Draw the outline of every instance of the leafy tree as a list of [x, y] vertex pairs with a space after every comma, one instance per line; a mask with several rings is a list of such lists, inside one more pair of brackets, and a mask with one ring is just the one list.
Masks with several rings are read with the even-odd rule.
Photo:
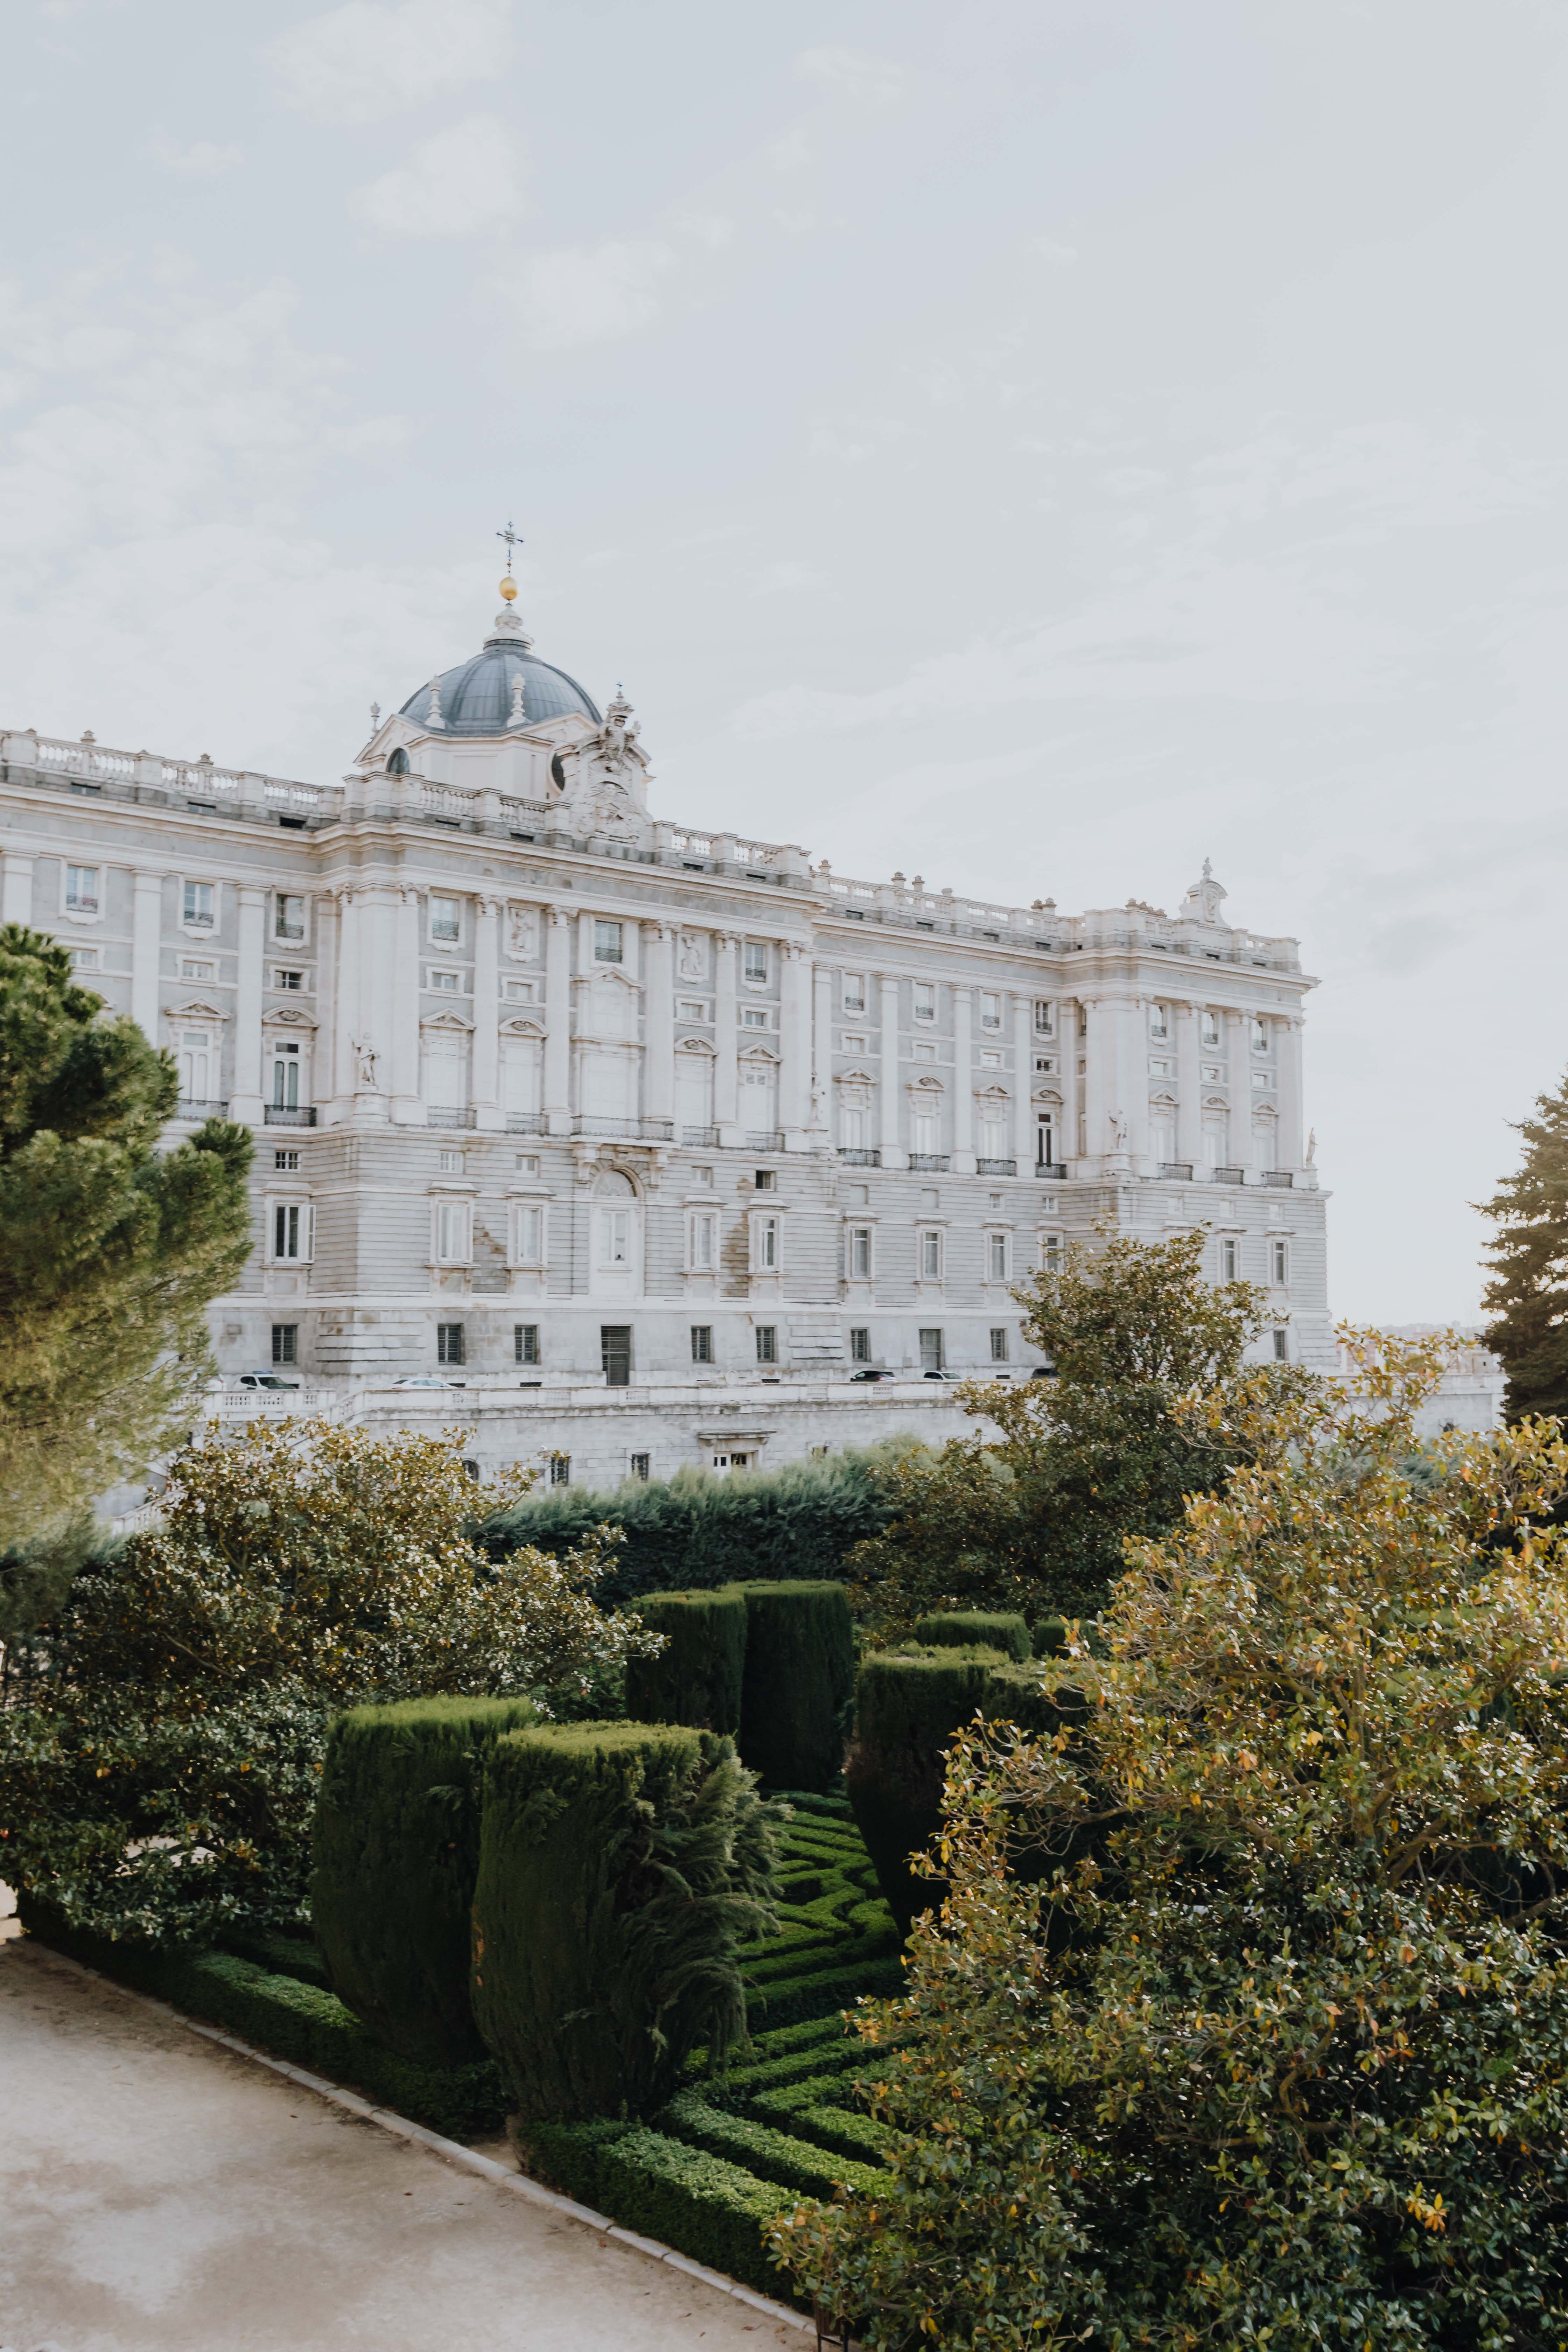
[[[66, 950], [15, 923], [0, 929], [0, 1539], [40, 1560], [37, 1546], [58, 1539], [52, 1565], [68, 1571], [72, 1543], [61, 1527], [118, 1477], [134, 1477], [177, 1440], [180, 1399], [207, 1358], [204, 1307], [238, 1275], [251, 1247], [246, 1180], [252, 1147], [247, 1129], [215, 1120], [167, 1154], [155, 1146], [178, 1096], [175, 1066], [129, 1018], [103, 1018], [103, 1000], [75, 983]], [[59, 1581], [46, 1558], [40, 1576], [12, 1578], [0, 1638], [15, 1637]]]
[[1510, 1420], [1527, 1413], [1568, 1414], [1568, 1080], [1553, 1094], [1537, 1097], [1537, 1116], [1518, 1125], [1526, 1147], [1521, 1164], [1480, 1212], [1493, 1221], [1496, 1234], [1487, 1247], [1493, 1272], [1482, 1301], [1494, 1318], [1485, 1332], [1486, 1343], [1500, 1356], [1507, 1372], [1506, 1410]]
[[950, 1764], [942, 1859], [951, 1895], [914, 1932], [909, 1997], [862, 2018], [868, 2043], [915, 2032], [882, 2066], [874, 2103], [899, 2131], [885, 2193], [795, 2211], [777, 2235], [799, 2279], [871, 2347], [1019, 2347], [1258, 2346], [1283, 2352], [1436, 2346], [1460, 2352], [1561, 2345], [1568, 2324], [1568, 1538], [1547, 1517], [1568, 1487], [1568, 1451], [1551, 1421], [1438, 1442], [1415, 1479], [1413, 1412], [1441, 1377], [1442, 1342], [1403, 1349], [1351, 1333], [1363, 1362], [1354, 1400], [1279, 1399], [1255, 1377], [1198, 1416], [1243, 1465], [1220, 1496], [1194, 1496], [1168, 1540], [1130, 1544], [1131, 1565], [1102, 1622], [1106, 1655], [1075, 1643], [1069, 1674], [1083, 1696], [1051, 1738], [999, 1727], [965, 1736]]
[[[1244, 1352], [1265, 1325], [1266, 1295], [1243, 1281], [1211, 1286], [1200, 1272], [1205, 1234], [1200, 1229], [1149, 1243], [1103, 1234], [1094, 1250], [1075, 1244], [1012, 1294], [1026, 1309], [1025, 1335], [1055, 1366], [1054, 1380], [967, 1384], [958, 1391], [967, 1410], [996, 1425], [999, 1439], [975, 1433], [931, 1453], [910, 1450], [875, 1475], [894, 1518], [884, 1533], [857, 1547], [848, 1564], [862, 1578], [861, 1606], [879, 1630], [900, 1633], [930, 1609], [986, 1607], [1045, 1613], [1092, 1614], [1122, 1569], [1124, 1538], [1163, 1533], [1178, 1521], [1186, 1494], [1219, 1484], [1228, 1457], [1211, 1432], [1177, 1408], [1191, 1394], [1226, 1396], [1241, 1379]], [[1267, 1376], [1281, 1394], [1312, 1387], [1312, 1375], [1281, 1365]]]
[[72, 1925], [116, 1938], [209, 1939], [226, 1928], [291, 1927], [305, 1918], [309, 1832], [327, 1725], [334, 1711], [355, 1703], [443, 1693], [530, 1695], [558, 1713], [590, 1694], [596, 1678], [659, 1643], [638, 1622], [604, 1614], [591, 1595], [607, 1563], [606, 1530], [561, 1560], [525, 1548], [493, 1564], [465, 1530], [528, 1482], [526, 1471], [487, 1497], [464, 1472], [461, 1435], [384, 1437], [323, 1423], [255, 1426], [237, 1439], [191, 1450], [178, 1459], [158, 1527], [83, 1569], [58, 1617], [8, 1655], [0, 1697], [0, 1876], [61, 1910]]

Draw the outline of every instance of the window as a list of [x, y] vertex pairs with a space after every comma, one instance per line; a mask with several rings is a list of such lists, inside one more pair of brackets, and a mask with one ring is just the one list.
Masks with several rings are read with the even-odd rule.
[[625, 1387], [630, 1385], [632, 1327], [616, 1325], [601, 1327], [601, 1359], [606, 1387]]
[[298, 1042], [274, 1042], [272, 1052], [272, 1107], [276, 1108], [299, 1109], [301, 1102], [301, 1049]]
[[633, 1480], [647, 1481], [650, 1476], [650, 1454], [644, 1452], [631, 1454], [629, 1457], [629, 1475]]
[[464, 1166], [464, 1154], [460, 1150], [442, 1149], [439, 1153], [439, 1165], [442, 1171], [448, 1173], [462, 1173]]
[[771, 1014], [766, 1007], [745, 1007], [742, 1012], [742, 1026], [749, 1029], [766, 1030], [770, 1025]]
[[1220, 1040], [1218, 1015], [1212, 1010], [1205, 1009], [1201, 1015], [1201, 1044], [1205, 1049], [1217, 1049]]
[[1055, 1123], [1051, 1115], [1037, 1116], [1037, 1167], [1047, 1167], [1058, 1164], [1055, 1156]]
[[917, 1092], [911, 1105], [910, 1133], [910, 1149], [914, 1154], [926, 1157], [939, 1154], [942, 1147], [940, 1097]]
[[703, 1024], [707, 1019], [707, 1005], [702, 1000], [679, 1000], [677, 1010], [677, 1018], [680, 1023]]
[[1038, 1036], [1052, 1036], [1055, 1031], [1054, 1006], [1050, 1001], [1036, 1001], [1033, 1009], [1033, 1024], [1035, 1034]]
[[756, 1357], [759, 1363], [773, 1364], [777, 1362], [777, 1327], [758, 1325], [755, 1329]]
[[530, 1177], [537, 1177], [539, 1173], [539, 1160], [537, 1155], [528, 1154], [516, 1154], [514, 1158], [514, 1165], [516, 1172]]
[[1040, 1237], [1040, 1262], [1042, 1269], [1053, 1275], [1059, 1270], [1061, 1260], [1061, 1236], [1056, 1233], [1045, 1233]]
[[842, 980], [842, 1007], [845, 1013], [857, 1015], [865, 1013], [867, 1001], [865, 974], [846, 972]]
[[526, 1366], [541, 1365], [540, 1328], [537, 1324], [521, 1324], [514, 1327], [514, 1360], [517, 1364]]
[[611, 1270], [627, 1267], [631, 1262], [631, 1213], [624, 1209], [610, 1209], [600, 1207], [595, 1217], [599, 1241], [598, 1262], [601, 1269]]
[[920, 1278], [924, 1281], [937, 1281], [942, 1277], [942, 1234], [940, 1228], [925, 1228], [919, 1231], [918, 1239]]
[[713, 1362], [712, 1328], [709, 1326], [692, 1326], [690, 1329], [690, 1351], [692, 1363], [707, 1365]]
[[870, 1279], [872, 1268], [872, 1228], [868, 1225], [856, 1225], [848, 1229], [847, 1269], [850, 1279]]
[[437, 1264], [452, 1265], [467, 1265], [470, 1255], [470, 1204], [465, 1201], [440, 1201], [435, 1204], [433, 1223], [434, 1230], [434, 1255]]
[[863, 1053], [867, 1048], [868, 1041], [865, 1034], [855, 1034], [847, 1032], [842, 1034], [840, 1042], [842, 1050], [847, 1053]]
[[913, 1016], [917, 1022], [931, 1022], [936, 1018], [936, 985], [930, 982], [915, 982], [913, 986]]
[[215, 921], [215, 886], [209, 883], [186, 880], [183, 889], [183, 920], [186, 927], [206, 929], [213, 928]]
[[999, 1364], [1007, 1362], [1009, 1359], [1009, 1334], [1006, 1327], [992, 1327], [989, 1335], [991, 1362]]
[[286, 1172], [298, 1171], [300, 1164], [300, 1154], [298, 1150], [279, 1149], [274, 1151], [274, 1171]]
[[714, 1210], [695, 1210], [689, 1214], [689, 1270], [698, 1273], [713, 1273], [717, 1268], [718, 1255], [719, 1215]]
[[939, 1328], [922, 1328], [918, 1332], [922, 1372], [939, 1372], [944, 1369], [944, 1349], [943, 1332]]
[[66, 871], [66, 886], [65, 905], [68, 911], [78, 914], [97, 914], [100, 907], [99, 887], [99, 868], [68, 865]]
[[623, 961], [623, 926], [619, 921], [597, 919], [594, 925], [594, 950], [595, 962], [620, 964]]
[[273, 1324], [271, 1328], [271, 1360], [274, 1365], [294, 1365], [298, 1360], [298, 1326], [294, 1324]]
[[277, 992], [298, 992], [304, 989], [304, 973], [301, 970], [279, 968], [273, 971], [273, 987]]
[[756, 984], [765, 983], [769, 977], [769, 950], [766, 942], [755, 940], [746, 940], [743, 944], [743, 975], [746, 982]]
[[205, 1103], [218, 1099], [218, 1052], [216, 1042], [208, 1032], [196, 1030], [180, 1031], [177, 1055], [181, 1098], [184, 1101]]
[[987, 1279], [993, 1283], [1005, 1283], [1008, 1277], [1008, 1235], [1003, 1232], [993, 1231], [987, 1236]]
[[1258, 1018], [1253, 1018], [1250, 1023], [1251, 1051], [1257, 1055], [1268, 1055], [1270, 1045], [1269, 1033], [1265, 1022]]
[[[216, 977], [216, 968], [210, 961], [195, 959], [183, 959], [181, 962], [181, 976], [184, 980], [195, 982], [210, 982]], [[96, 961], [97, 950], [82, 950], [77, 952], [89, 955]]]
[[866, 1089], [844, 1087], [840, 1093], [838, 1118], [839, 1144], [846, 1150], [860, 1151], [867, 1149], [869, 1141], [869, 1100]]
[[272, 1205], [272, 1258], [274, 1263], [286, 1264], [306, 1261], [310, 1254], [310, 1210], [309, 1202], [276, 1202]]
[[774, 1215], [763, 1215], [753, 1218], [752, 1240], [752, 1272], [756, 1273], [773, 1273], [778, 1270], [780, 1260], [780, 1219]]
[[918, 1063], [929, 1065], [936, 1063], [937, 1050], [934, 1044], [916, 1042], [912, 1049], [912, 1058]]
[[1011, 1156], [1007, 1132], [1007, 1102], [989, 1094], [977, 1102], [976, 1142], [979, 1155], [985, 1160], [1001, 1160]]
[[544, 1264], [545, 1212], [542, 1204], [516, 1203], [513, 1209], [513, 1232], [514, 1265], [537, 1268]]
[[1228, 1282], [1238, 1279], [1239, 1254], [1239, 1243], [1236, 1238], [1226, 1237], [1220, 1243], [1220, 1268], [1222, 1280]]
[[459, 902], [454, 898], [432, 895], [429, 900], [429, 934], [432, 939], [455, 942], [460, 938]]
[[754, 1171], [754, 1186], [758, 1192], [771, 1192], [776, 1190], [776, 1171], [765, 1169]]
[[437, 1328], [437, 1355], [439, 1365], [462, 1366], [466, 1360], [465, 1326], [461, 1322], [439, 1323]]
[[275, 902], [275, 938], [287, 940], [303, 940], [305, 934], [305, 903], [303, 896], [279, 894]]
[[555, 1453], [551, 1455], [549, 1463], [549, 1485], [553, 1486], [565, 1486], [571, 1484], [571, 1456], [564, 1454]]
[[79, 948], [70, 950], [71, 969], [79, 971], [98, 970], [100, 961], [99, 950], [95, 948]]
[[1279, 1361], [1289, 1361], [1289, 1336], [1288, 1329], [1284, 1328], [1276, 1328], [1272, 1334], [1274, 1358]]
[[983, 1030], [994, 1031], [1000, 1030], [1002, 1024], [1001, 1001], [999, 993], [982, 991], [979, 1000], [981, 1026]]
[[505, 979], [502, 984], [502, 995], [507, 1002], [513, 1003], [531, 1003], [535, 997], [535, 987], [533, 982], [512, 979]]
[[1164, 1003], [1155, 1003], [1151, 1005], [1149, 1015], [1149, 1034], [1152, 1040], [1164, 1043], [1169, 1037], [1169, 1023], [1168, 1009]]
[[460, 992], [460, 974], [455, 970], [432, 968], [427, 974], [429, 989], [434, 992]]
[[1284, 1238], [1274, 1238], [1270, 1244], [1271, 1274], [1273, 1284], [1277, 1286], [1287, 1286], [1289, 1280], [1289, 1244]]
[[990, 1070], [999, 1070], [1003, 1067], [1004, 1058], [1000, 1051], [994, 1050], [983, 1050], [979, 1056], [980, 1067]]

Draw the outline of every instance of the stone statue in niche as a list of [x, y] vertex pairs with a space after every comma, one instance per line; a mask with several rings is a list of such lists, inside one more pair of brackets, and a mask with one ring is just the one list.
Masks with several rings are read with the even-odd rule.
[[1121, 1153], [1126, 1151], [1128, 1137], [1128, 1123], [1125, 1114], [1120, 1109], [1113, 1109], [1109, 1116], [1109, 1128], [1111, 1151]]
[[512, 959], [529, 961], [538, 957], [538, 921], [536, 910], [531, 907], [510, 904], [507, 910], [507, 952]]
[[701, 981], [706, 977], [706, 961], [704, 942], [700, 934], [682, 931], [679, 941], [679, 976], [684, 980]]
[[358, 1087], [367, 1090], [375, 1090], [377, 1087], [376, 1070], [378, 1056], [369, 1040], [357, 1040], [353, 1046]]

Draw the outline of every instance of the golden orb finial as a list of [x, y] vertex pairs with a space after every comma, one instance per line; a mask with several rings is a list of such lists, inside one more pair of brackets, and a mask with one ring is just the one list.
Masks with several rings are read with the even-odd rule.
[[516, 600], [519, 592], [515, 582], [510, 573], [500, 583], [500, 594], [509, 604]]

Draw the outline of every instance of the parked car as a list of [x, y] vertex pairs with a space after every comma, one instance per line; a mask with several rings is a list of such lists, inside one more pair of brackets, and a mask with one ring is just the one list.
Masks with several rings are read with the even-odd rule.
[[437, 1376], [404, 1376], [394, 1381], [393, 1386], [399, 1390], [437, 1390], [443, 1391], [464, 1386], [465, 1383], [455, 1382]]
[[298, 1389], [301, 1383], [297, 1380], [285, 1378], [269, 1370], [241, 1373], [237, 1380], [237, 1387], [245, 1390], [289, 1391]]
[[885, 1369], [864, 1367], [854, 1370], [848, 1375], [849, 1381], [857, 1382], [874, 1382], [891, 1379], [895, 1376]]

